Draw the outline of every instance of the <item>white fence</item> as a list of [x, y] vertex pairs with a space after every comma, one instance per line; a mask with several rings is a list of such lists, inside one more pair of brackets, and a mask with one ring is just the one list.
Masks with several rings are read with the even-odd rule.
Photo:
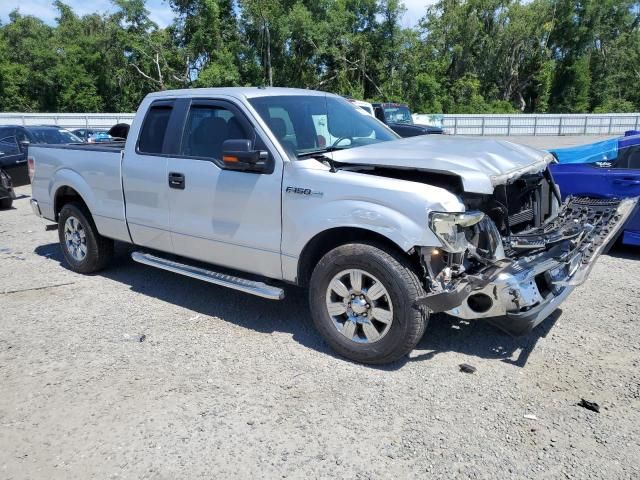
[[444, 127], [446, 133], [462, 135], [502, 135], [506, 136], [517, 135], [553, 135], [557, 136], [568, 135], [613, 135], [622, 134], [628, 130], [640, 130], [640, 113], [629, 113], [627, 114], [519, 114], [511, 115], [505, 114], [485, 115], [481, 114], [473, 115], [428, 115], [420, 114], [414, 115], [414, 122]]
[[[413, 119], [418, 123], [442, 126], [449, 134], [468, 135], [597, 135], [612, 135], [623, 134], [626, 130], [640, 130], [640, 113], [631, 113], [627, 114], [557, 114], [475, 115], [436, 115], [416, 114]], [[117, 123], [131, 123], [134, 113], [75, 114], [71, 113], [52, 114], [46, 113], [38, 114], [0, 113], [0, 125], [14, 124], [25, 125], [56, 125], [67, 128], [108, 128]]]
[[96, 128], [107, 129], [118, 123], [131, 123], [134, 117], [134, 113], [123, 113], [119, 114], [113, 113], [99, 113], [85, 114], [63, 113], [58, 114], [48, 113], [23, 114], [19, 113], [0, 113], [0, 125], [55, 125], [69, 129], [82, 128]]

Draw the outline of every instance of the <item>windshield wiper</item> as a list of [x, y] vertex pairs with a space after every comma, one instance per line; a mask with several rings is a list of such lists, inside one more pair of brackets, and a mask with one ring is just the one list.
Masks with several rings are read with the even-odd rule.
[[330, 146], [325, 148], [297, 154], [297, 158], [304, 158], [316, 156], [322, 156], [326, 153], [329, 153], [335, 151], [344, 149], [349, 147]]

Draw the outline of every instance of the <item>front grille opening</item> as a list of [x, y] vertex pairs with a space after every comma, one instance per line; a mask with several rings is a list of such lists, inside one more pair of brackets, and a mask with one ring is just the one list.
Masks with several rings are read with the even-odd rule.
[[535, 282], [538, 289], [542, 297], [546, 299], [546, 298], [553, 293], [551, 281], [549, 277], [546, 273], [539, 274], [535, 278]]
[[471, 310], [477, 313], [485, 313], [490, 310], [493, 305], [493, 300], [487, 295], [482, 293], [478, 293], [470, 296], [467, 300], [468, 305]]

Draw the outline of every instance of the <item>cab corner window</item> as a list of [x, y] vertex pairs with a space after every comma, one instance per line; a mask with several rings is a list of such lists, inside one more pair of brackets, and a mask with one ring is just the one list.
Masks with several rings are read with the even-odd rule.
[[157, 105], [150, 108], [145, 118], [141, 131], [138, 146], [139, 153], [154, 154], [161, 154], [167, 128], [173, 107], [169, 105]]
[[191, 106], [185, 126], [182, 140], [180, 153], [182, 156], [221, 160], [222, 156], [223, 143], [227, 140], [249, 139], [253, 141], [253, 137], [246, 129], [238, 118], [231, 110], [218, 106], [207, 105], [199, 106]]

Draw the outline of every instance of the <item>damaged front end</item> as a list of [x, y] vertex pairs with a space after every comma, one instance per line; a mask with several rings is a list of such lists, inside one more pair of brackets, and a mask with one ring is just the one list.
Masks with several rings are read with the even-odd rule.
[[463, 319], [485, 319], [513, 335], [526, 334], [551, 314], [574, 288], [585, 281], [598, 256], [608, 248], [637, 206], [638, 198], [616, 199], [568, 198], [562, 205], [552, 179], [546, 171], [536, 175], [528, 175], [509, 185], [497, 187], [495, 195], [469, 197], [464, 200], [468, 207], [477, 209], [457, 214], [435, 212], [430, 215], [429, 226], [442, 243], [442, 247], [434, 248], [423, 247], [420, 252], [427, 279], [429, 293], [417, 303], [427, 305], [433, 313], [444, 312]]

